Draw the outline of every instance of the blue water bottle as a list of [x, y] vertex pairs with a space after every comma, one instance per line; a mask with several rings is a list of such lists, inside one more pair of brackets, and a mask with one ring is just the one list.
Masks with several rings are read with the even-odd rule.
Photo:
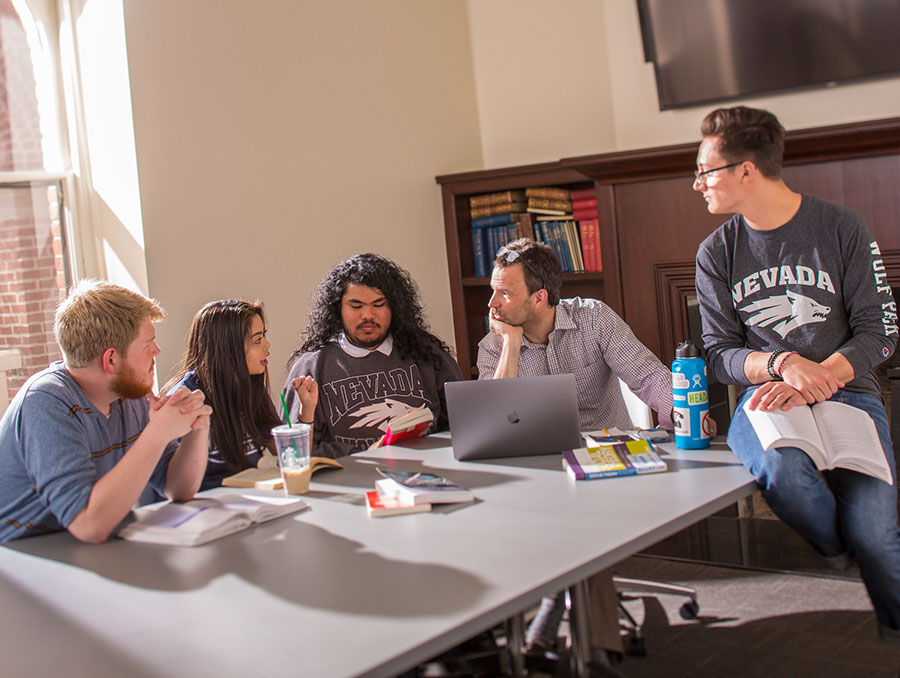
[[711, 424], [709, 412], [706, 363], [697, 347], [687, 340], [679, 345], [676, 350], [676, 359], [672, 362], [673, 408], [674, 429], [676, 446], [682, 449], [696, 449], [709, 447]]

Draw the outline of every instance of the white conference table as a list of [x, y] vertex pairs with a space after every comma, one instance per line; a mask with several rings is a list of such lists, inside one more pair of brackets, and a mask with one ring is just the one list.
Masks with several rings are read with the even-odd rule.
[[[113, 540], [101, 545], [81, 545], [68, 532], [22, 540], [0, 546], [0, 653], [3, 675], [136, 676], [393, 676], [528, 608], [545, 595], [567, 588], [739, 500], [756, 487], [751, 476], [722, 442], [707, 450], [682, 451], [669, 444], [661, 446], [671, 470], [663, 474], [576, 482], [563, 473], [559, 455], [466, 463], [454, 461], [448, 439], [440, 434], [400, 447], [392, 447], [343, 459], [345, 470], [317, 472], [307, 498], [312, 508], [199, 547], [170, 547]], [[375, 464], [435, 472], [475, 491], [476, 503], [436, 507], [434, 512], [369, 519], [362, 499], [376, 479]]]

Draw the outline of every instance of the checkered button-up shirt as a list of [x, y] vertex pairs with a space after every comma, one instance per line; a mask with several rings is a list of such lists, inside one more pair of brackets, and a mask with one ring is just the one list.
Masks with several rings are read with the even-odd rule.
[[[556, 308], [555, 324], [547, 345], [531, 343], [523, 337], [518, 366], [519, 377], [571, 373], [576, 377], [581, 428], [586, 431], [612, 427], [633, 428], [617, 380], [622, 379], [640, 399], [658, 413], [660, 424], [671, 429], [672, 406], [671, 373], [654, 354], [638, 341], [627, 324], [605, 304], [599, 300], [575, 298], [561, 299]], [[492, 379], [501, 354], [502, 337], [490, 333], [480, 341], [477, 362], [480, 379]]]

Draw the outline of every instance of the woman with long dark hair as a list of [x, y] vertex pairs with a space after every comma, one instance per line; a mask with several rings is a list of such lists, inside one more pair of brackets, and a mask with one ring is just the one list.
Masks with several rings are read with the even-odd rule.
[[[270, 344], [266, 337], [265, 317], [261, 301], [252, 303], [239, 300], [220, 300], [208, 303], [196, 313], [190, 329], [187, 349], [179, 374], [167, 383], [164, 393], [179, 385], [202, 390], [213, 411], [210, 427], [210, 445], [208, 463], [201, 490], [220, 486], [224, 477], [258, 465], [275, 465], [271, 428], [282, 423], [269, 394], [268, 359]], [[318, 396], [318, 387], [312, 378], [295, 380], [294, 386], [301, 405], [299, 420], [311, 424]]]

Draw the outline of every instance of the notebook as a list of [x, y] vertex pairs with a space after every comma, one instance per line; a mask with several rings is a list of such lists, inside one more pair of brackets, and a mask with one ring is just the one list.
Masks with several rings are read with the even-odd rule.
[[574, 449], [582, 446], [579, 430], [579, 418], [575, 377], [571, 373], [543, 376], [488, 380], [447, 382], [445, 388], [453, 452], [457, 460], [468, 460], [526, 456], [559, 453], [564, 449]]

